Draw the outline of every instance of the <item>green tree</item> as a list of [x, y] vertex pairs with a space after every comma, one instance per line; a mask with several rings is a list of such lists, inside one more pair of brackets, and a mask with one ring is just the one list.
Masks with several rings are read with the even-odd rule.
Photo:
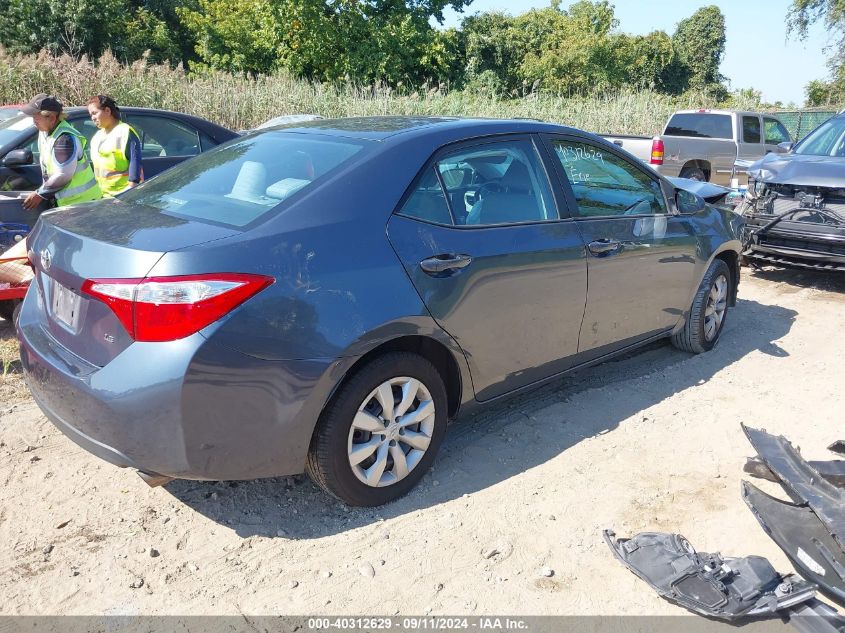
[[845, 0], [793, 0], [788, 11], [787, 20], [788, 32], [796, 34], [801, 39], [806, 39], [810, 25], [820, 20], [824, 22], [827, 32], [838, 35], [837, 55], [840, 59], [845, 58]]
[[725, 19], [719, 8], [714, 4], [697, 10], [692, 16], [680, 21], [673, 37], [673, 42], [682, 62], [689, 70], [689, 87], [700, 89], [719, 87], [724, 90], [722, 83], [725, 79], [719, 72], [719, 67], [724, 55], [726, 39], [725, 30]]
[[833, 34], [836, 39], [828, 64], [831, 74], [829, 81], [817, 80], [809, 82], [805, 88], [807, 106], [813, 106], [845, 103], [845, 0], [793, 0], [787, 16], [788, 33], [796, 35], [801, 41], [807, 37], [809, 27], [814, 23], [822, 20], [828, 33]]
[[196, 51], [201, 62], [212, 68], [264, 73], [284, 68], [295, 75], [324, 80], [348, 78], [363, 82], [386, 81], [390, 83], [418, 85], [428, 80], [443, 81], [454, 79], [456, 65], [454, 57], [460, 57], [460, 39], [454, 31], [439, 32], [430, 26], [430, 20], [442, 20], [444, 7], [451, 6], [459, 10], [471, 0], [264, 0], [244, 0], [233, 7], [230, 0], [198, 0], [197, 7], [180, 9], [180, 16], [196, 42]]
[[120, 59], [127, 61], [136, 59], [149, 50], [152, 62], [168, 60], [175, 62], [186, 61], [186, 56], [193, 48], [192, 44], [184, 44], [187, 37], [178, 20], [174, 7], [186, 4], [193, 4], [193, 0], [177, 0], [169, 2], [156, 0], [0, 0], [0, 41], [10, 53], [30, 53], [45, 49], [55, 53], [85, 54], [91, 57], [98, 57], [108, 48]]
[[522, 60], [523, 51], [519, 50], [513, 40], [513, 18], [501, 12], [487, 12], [467, 17], [463, 21], [461, 27], [464, 43], [464, 53], [466, 61], [466, 81], [495, 94], [514, 88], [519, 82], [517, 69]]
[[650, 88], [667, 93], [678, 94], [684, 90], [686, 69], [681, 67], [680, 59], [672, 40], [665, 32], [656, 31], [644, 36], [630, 36], [623, 34], [617, 36], [616, 47], [616, 64], [625, 70], [625, 84], [643, 88]]

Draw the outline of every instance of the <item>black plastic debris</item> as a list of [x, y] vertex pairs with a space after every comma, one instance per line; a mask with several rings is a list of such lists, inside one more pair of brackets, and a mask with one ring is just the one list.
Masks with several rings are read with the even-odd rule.
[[812, 509], [839, 545], [840, 548], [845, 547], [845, 489], [837, 487], [826, 479], [802, 457], [793, 445], [784, 436], [776, 437], [766, 432], [741, 425], [745, 434], [757, 452], [760, 459], [777, 478], [784, 489], [796, 502], [804, 502]]
[[767, 495], [745, 480], [742, 484], [742, 497], [765, 531], [785, 553], [801, 576], [817, 584], [820, 590], [839, 604], [845, 605], [845, 554], [810, 507], [791, 504]]
[[699, 614], [730, 621], [746, 617], [773, 616], [779, 611], [812, 599], [815, 594], [815, 585], [797, 576], [778, 574], [766, 558], [755, 556], [736, 558], [723, 557], [718, 553], [696, 552], [687, 539], [678, 534], [648, 532], [639, 534], [629, 539], [617, 539], [613, 531], [604, 530], [604, 539], [619, 560], [632, 572], [646, 582], [664, 598]]
[[788, 616], [789, 623], [801, 633], [845, 633], [845, 619], [836, 610], [815, 598], [790, 608]]
[[[809, 466], [817, 471], [820, 476], [839, 488], [845, 488], [845, 460], [833, 460], [829, 461], [808, 461]], [[744, 472], [755, 477], [771, 481], [780, 484], [780, 480], [759, 457], [752, 457], [747, 459], [746, 463], [743, 468]]]

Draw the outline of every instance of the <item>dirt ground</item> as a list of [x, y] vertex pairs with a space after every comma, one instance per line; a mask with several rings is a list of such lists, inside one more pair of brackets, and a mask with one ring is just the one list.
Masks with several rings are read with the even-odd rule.
[[151, 490], [131, 471], [118, 469], [86, 453], [58, 432], [25, 394], [10, 327], [0, 321], [0, 357], [4, 376], [0, 391], [0, 614], [515, 614], [682, 614], [613, 559], [600, 534], [607, 527], [624, 536], [647, 530], [680, 531], [699, 549], [733, 555], [764, 554], [781, 572], [792, 569], [781, 551], [765, 535], [739, 496], [743, 462], [753, 453], [740, 428], [741, 422], [789, 436], [808, 458], [830, 458], [824, 447], [843, 436], [842, 417], [845, 410], [845, 278], [792, 271], [743, 272], [738, 306], [730, 312], [720, 345], [711, 353], [693, 357], [661, 343], [624, 359], [591, 369], [452, 424], [434, 469], [408, 497], [378, 510], [354, 510], [329, 499], [305, 478], [213, 483], [178, 481]]

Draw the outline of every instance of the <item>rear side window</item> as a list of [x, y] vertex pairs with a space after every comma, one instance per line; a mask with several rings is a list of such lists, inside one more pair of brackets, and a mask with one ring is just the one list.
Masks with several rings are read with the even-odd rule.
[[742, 116], [743, 142], [748, 143], [761, 143], [761, 136], [760, 119], [755, 116]]
[[424, 173], [401, 209], [399, 214], [439, 224], [452, 224], [470, 227], [515, 224], [559, 219], [547, 177], [533, 144], [525, 139], [489, 143], [455, 151], [440, 158], [435, 165]]
[[764, 118], [765, 143], [775, 145], [785, 142], [790, 142], [791, 140], [788, 132], [781, 122], [775, 119], [769, 118]]
[[234, 227], [244, 227], [263, 217], [285, 200], [297, 193], [313, 187], [328, 173], [349, 160], [364, 148], [363, 144], [347, 139], [314, 138], [306, 135], [269, 131], [221, 146], [174, 167], [151, 180], [121, 195], [122, 200], [159, 209], [175, 216], [208, 221]]
[[680, 113], [674, 115], [670, 120], [664, 133], [666, 135], [703, 138], [733, 139], [733, 134], [731, 116], [727, 114], [697, 113]]
[[417, 185], [407, 199], [399, 212], [402, 215], [437, 224], [451, 225], [453, 221], [447, 201], [437, 176], [436, 168], [432, 166], [424, 172]]
[[193, 156], [200, 153], [200, 143], [198, 134], [196, 130], [170, 118], [144, 115], [134, 115], [126, 117], [126, 122], [133, 127], [140, 137], [142, 148], [142, 154], [144, 158]]

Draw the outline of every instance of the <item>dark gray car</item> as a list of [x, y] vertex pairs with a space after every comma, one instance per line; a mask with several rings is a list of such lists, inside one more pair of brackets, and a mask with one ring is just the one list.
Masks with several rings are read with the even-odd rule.
[[118, 198], [44, 214], [29, 240], [36, 276], [17, 322], [25, 375], [33, 395], [48, 417], [74, 441], [113, 464], [140, 469], [146, 478], [245, 479], [308, 472], [320, 486], [351, 505], [379, 505], [407, 492], [431, 465], [449, 420], [466, 410], [666, 336], [691, 353], [714, 347], [737, 289], [740, 217], [679, 188], [602, 139], [573, 129], [530, 121], [375, 118], [319, 121], [254, 133], [190, 160]]
[[[199, 117], [165, 110], [130, 107], [123, 107], [121, 111], [121, 119], [133, 126], [141, 140], [145, 179], [149, 179], [190, 157], [213, 148], [237, 136], [236, 132]], [[43, 182], [38, 153], [38, 133], [30, 116], [19, 112], [14, 116], [0, 122], [0, 192], [27, 192], [36, 190]], [[38, 217], [37, 213], [23, 210], [17, 197], [9, 198], [0, 195], [0, 222], [14, 222], [32, 225]], [[90, 141], [98, 130], [84, 107], [65, 108], [66, 120]]]

